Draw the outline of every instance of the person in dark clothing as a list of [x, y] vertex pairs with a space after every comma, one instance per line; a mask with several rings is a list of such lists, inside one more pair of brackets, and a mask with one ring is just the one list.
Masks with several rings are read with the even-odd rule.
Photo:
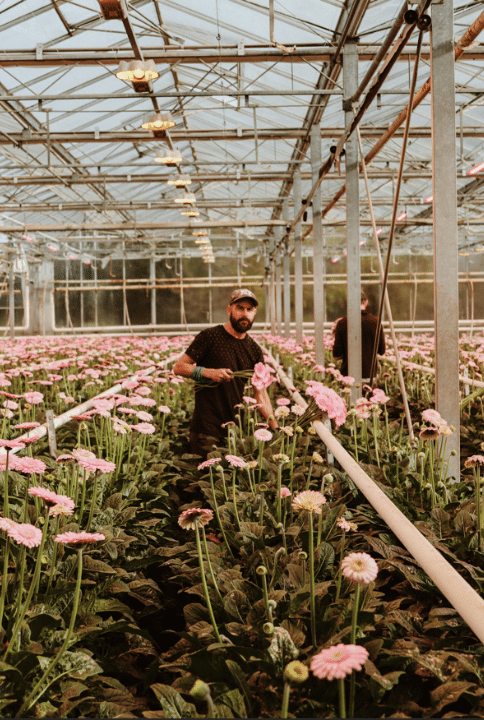
[[[242, 402], [246, 379], [232, 376], [233, 372], [243, 370], [253, 370], [256, 364], [263, 361], [263, 352], [259, 345], [247, 334], [252, 326], [257, 310], [258, 301], [253, 293], [246, 289], [237, 289], [231, 295], [227, 311], [229, 319], [224, 325], [219, 325], [200, 332], [174, 366], [174, 373], [201, 382], [206, 379], [217, 383], [216, 387], [198, 387], [195, 396], [195, 409], [190, 428], [190, 452], [205, 457], [213, 445], [218, 443], [226, 433], [225, 424], [235, 420], [237, 410], [236, 406]], [[272, 429], [277, 427], [267, 390], [255, 390], [254, 395], [261, 413]]]
[[[365, 295], [362, 291], [361, 296], [361, 331], [362, 353], [362, 380], [368, 380], [370, 378], [374, 344], [377, 330], [378, 318], [369, 312], [367, 308], [369, 302]], [[343, 376], [348, 376], [348, 349], [347, 330], [348, 322], [346, 316], [339, 319], [336, 323], [334, 330], [334, 335], [333, 356], [335, 360], [343, 360], [340, 369]], [[381, 327], [380, 332], [377, 351], [378, 355], [383, 355], [386, 349], [384, 333]]]

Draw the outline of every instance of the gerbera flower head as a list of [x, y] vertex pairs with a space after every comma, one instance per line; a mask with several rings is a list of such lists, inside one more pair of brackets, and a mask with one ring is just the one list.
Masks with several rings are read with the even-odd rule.
[[367, 659], [369, 655], [367, 650], [361, 646], [349, 644], [347, 645], [341, 643], [323, 650], [312, 658], [310, 668], [314, 675], [321, 679], [331, 680], [344, 678], [354, 670], [360, 670]]
[[342, 574], [350, 580], [359, 584], [368, 584], [377, 578], [378, 571], [378, 567], [374, 559], [368, 553], [351, 553], [342, 560]]
[[170, 408], [168, 406], [164, 405], [160, 405], [159, 407], [158, 405], [158, 411], [163, 414], [170, 414], [171, 412]]
[[466, 468], [475, 467], [482, 465], [484, 465], [484, 456], [480, 455], [475, 455], [471, 456], [465, 460], [464, 465]]
[[[42, 393], [38, 391], [31, 391], [33, 392], [28, 392], [23, 395], [23, 396], [26, 401], [27, 402], [32, 405], [37, 404], [39, 404], [43, 402], [44, 397], [43, 393]], [[48, 383], [51, 384], [53, 383]]]
[[336, 523], [338, 527], [346, 532], [350, 531], [351, 527], [349, 523], [344, 517], [339, 517]]
[[8, 536], [16, 542], [30, 548], [39, 546], [42, 539], [42, 531], [29, 523], [12, 523], [7, 529]]
[[266, 442], [271, 440], [273, 436], [271, 432], [265, 429], [259, 429], [254, 432], [254, 438], [259, 441], [264, 442]]
[[440, 434], [438, 427], [430, 426], [425, 426], [420, 429], [419, 434], [420, 438], [425, 441], [430, 440], [437, 440]]
[[281, 418], [284, 419], [288, 417], [290, 412], [288, 408], [285, 406], [280, 406], [278, 407], [277, 407], [274, 413], [274, 415], [277, 419]]
[[34, 422], [25, 422], [14, 425], [15, 430], [16, 429], [23, 429], [28, 430], [40, 426], [39, 422], [32, 421]]
[[290, 461], [290, 459], [288, 455], [283, 453], [277, 453], [272, 456], [272, 459], [277, 462], [282, 463], [286, 463]]
[[13, 439], [10, 440], [6, 439], [0, 439], [0, 447], [5, 447], [9, 449], [19, 448], [20, 449], [25, 447], [25, 443], [19, 440]]
[[203, 526], [209, 523], [213, 518], [213, 512], [211, 509], [191, 508], [182, 512], [178, 519], [178, 523], [180, 527], [186, 530], [192, 529], [196, 529], [197, 526]]
[[72, 507], [66, 504], [60, 504], [60, 503], [53, 506], [49, 508], [49, 515], [55, 517], [62, 515], [73, 515], [74, 511], [74, 507]]
[[64, 544], [83, 545], [105, 540], [105, 536], [100, 533], [90, 533], [83, 531], [81, 532], [66, 532], [55, 537], [53, 541]]
[[27, 474], [39, 474], [44, 472], [47, 467], [45, 463], [41, 460], [36, 458], [32, 458], [28, 456], [23, 456], [25, 457], [17, 458], [16, 467], [14, 468], [21, 472]]
[[286, 398], [280, 398], [276, 400], [276, 404], [279, 406], [286, 406], [290, 405], [290, 400]]
[[0, 517], [0, 529], [4, 531], [8, 531], [9, 527], [17, 523], [14, 522], [14, 521], [8, 518]]
[[244, 468], [246, 464], [245, 460], [237, 456], [233, 455], [226, 455], [225, 458], [229, 464], [233, 467], [240, 468]]
[[197, 468], [199, 470], [203, 470], [208, 468], [213, 465], [218, 463], [222, 461], [220, 457], [216, 458], [211, 458], [201, 463]]
[[42, 499], [47, 507], [52, 507], [58, 504], [73, 508], [75, 507], [74, 500], [68, 496], [58, 494], [46, 488], [35, 486], [28, 489], [30, 495], [38, 497]]
[[280, 496], [281, 498], [285, 498], [291, 496], [292, 493], [291, 492], [288, 487], [283, 486], [282, 488], [281, 486]]
[[146, 422], [142, 422], [131, 426], [131, 429], [136, 430], [139, 432], [143, 434], [151, 434], [155, 433], [156, 429], [156, 428], [153, 424]]
[[321, 492], [310, 490], [305, 490], [297, 495], [293, 500], [292, 505], [295, 510], [305, 510], [312, 513], [321, 514], [322, 510], [321, 509], [323, 504], [327, 502], [325, 497]]

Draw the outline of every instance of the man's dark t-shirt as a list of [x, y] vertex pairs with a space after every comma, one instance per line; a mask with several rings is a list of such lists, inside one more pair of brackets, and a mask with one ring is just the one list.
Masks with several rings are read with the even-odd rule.
[[[370, 377], [374, 343], [378, 321], [378, 318], [372, 314], [367, 310], [361, 310], [361, 332], [362, 354], [362, 378], [366, 378]], [[347, 317], [345, 316], [338, 321], [335, 330], [335, 339], [333, 347], [333, 356], [336, 358], [343, 358], [340, 370], [343, 376], [348, 376], [348, 351], [347, 328]], [[382, 328], [381, 327], [377, 352], [382, 356], [385, 352], [385, 340]]]
[[[259, 345], [247, 334], [243, 339], [238, 339], [231, 335], [221, 324], [203, 331], [198, 334], [187, 349], [186, 354], [200, 366], [216, 369], [229, 368], [233, 371], [252, 370], [257, 362], [263, 362], [263, 352]], [[191, 425], [191, 433], [204, 433], [219, 439], [227, 433], [221, 426], [230, 421], [235, 421], [235, 416], [237, 412], [236, 405], [242, 402], [246, 378], [236, 378], [230, 381], [218, 383], [215, 387], [210, 387], [197, 389], [195, 396], [195, 409]]]

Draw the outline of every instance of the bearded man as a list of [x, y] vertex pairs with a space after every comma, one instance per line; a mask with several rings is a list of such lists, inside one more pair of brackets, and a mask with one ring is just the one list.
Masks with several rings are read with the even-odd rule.
[[[253, 324], [257, 311], [258, 301], [253, 292], [242, 287], [232, 292], [227, 308], [228, 320], [225, 324], [216, 326], [200, 332], [174, 366], [174, 373], [186, 378], [191, 378], [200, 383], [206, 380], [216, 383], [215, 387], [199, 387], [195, 395], [195, 408], [190, 429], [190, 453], [204, 457], [227, 434], [226, 423], [235, 422], [237, 407], [242, 401], [246, 379], [233, 376], [233, 372], [244, 370], [253, 370], [256, 364], [263, 361], [263, 352], [259, 345], [247, 334]], [[267, 389], [259, 390], [255, 389], [254, 395], [262, 415], [272, 429], [277, 427]]]

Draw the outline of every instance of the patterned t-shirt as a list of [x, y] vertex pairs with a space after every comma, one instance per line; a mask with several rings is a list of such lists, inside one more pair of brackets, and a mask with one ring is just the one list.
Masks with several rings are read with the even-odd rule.
[[[256, 363], [263, 362], [263, 350], [247, 333], [243, 339], [236, 338], [224, 329], [223, 324], [203, 331], [198, 334], [185, 353], [200, 366], [216, 369], [229, 368], [233, 371], [253, 369]], [[226, 430], [220, 426], [225, 423], [235, 420], [235, 416], [238, 411], [235, 406], [242, 402], [246, 380], [242, 378], [234, 378], [230, 381], [218, 383], [216, 387], [198, 388], [195, 395], [195, 409], [191, 425], [191, 432], [201, 433], [220, 438], [226, 434]]]

